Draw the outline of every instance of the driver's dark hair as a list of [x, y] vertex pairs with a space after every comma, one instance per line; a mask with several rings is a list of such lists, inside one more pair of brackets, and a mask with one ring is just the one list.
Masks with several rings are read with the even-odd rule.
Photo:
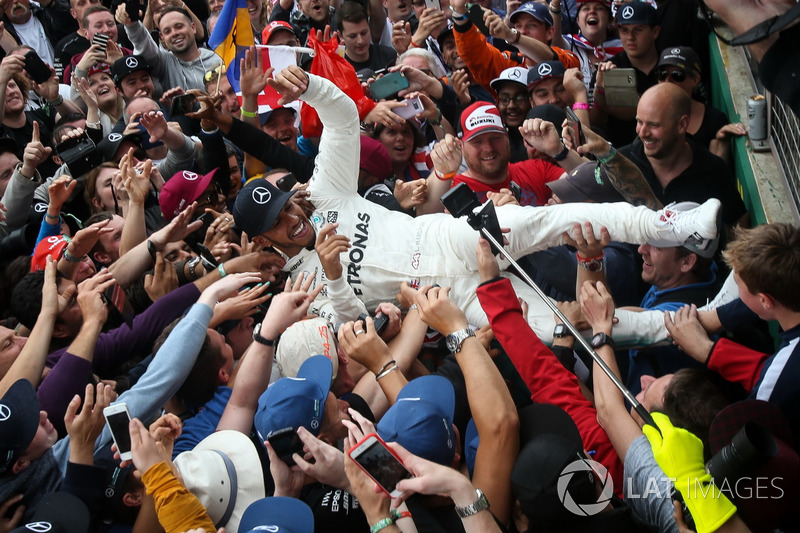
[[[29, 329], [33, 329], [42, 307], [42, 290], [44, 283], [45, 271], [37, 271], [26, 274], [17, 284], [12, 291], [11, 300], [11, 309], [12, 315], [16, 317], [22, 325]], [[67, 278], [57, 271], [56, 274], [56, 282]]]

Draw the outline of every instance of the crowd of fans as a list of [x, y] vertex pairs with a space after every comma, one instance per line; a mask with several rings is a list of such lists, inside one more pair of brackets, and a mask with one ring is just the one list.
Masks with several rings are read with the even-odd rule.
[[[800, 229], [781, 223], [752, 226], [731, 159], [731, 139], [748, 132], [710, 104], [709, 6], [746, 37], [767, 85], [797, 108], [795, 7], [791, 1], [731, 7], [721, 0], [556, 0], [546, 1], [450, 0], [149, 0], [4, 0], [0, 28], [0, 318], [0, 531], [130, 532], [278, 532], [794, 531], [800, 491]], [[206, 43], [224, 32], [232, 6], [256, 38], [237, 66], [226, 65]], [[487, 201], [506, 246], [498, 251], [459, 215]], [[279, 71], [267, 66], [271, 50], [293, 55], [297, 62]], [[389, 451], [357, 461], [374, 438]], [[128, 413], [121, 427], [105, 420], [114, 411]], [[324, 73], [318, 66], [324, 56], [337, 67]]]

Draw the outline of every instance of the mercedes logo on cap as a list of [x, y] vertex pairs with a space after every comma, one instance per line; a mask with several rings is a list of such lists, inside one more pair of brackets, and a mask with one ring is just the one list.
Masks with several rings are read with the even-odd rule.
[[520, 72], [518, 68], [514, 68], [509, 72], [508, 77], [510, 79], [519, 79], [520, 77]]
[[678, 48], [674, 48], [670, 50], [671, 54], [680, 54], [681, 50]]
[[5, 404], [0, 404], [0, 422], [7, 420], [10, 418], [11, 414], [11, 409]]
[[267, 188], [263, 187], [258, 187], [253, 190], [252, 195], [253, 200], [259, 205], [263, 205], [270, 201], [271, 197], [271, 192]]
[[552, 74], [552, 69], [551, 65], [543, 63], [544, 64], [540, 64], [537, 70], [538, 74], [542, 77], [549, 76]]
[[622, 18], [626, 19], [626, 20], [631, 18], [634, 14], [634, 8], [631, 6], [626, 6], [622, 11]]
[[42, 203], [38, 203], [34, 205], [34, 211], [38, 213], [41, 213], [46, 211], [48, 207], [48, 204]]
[[48, 522], [36, 522], [32, 523], [26, 524], [26, 529], [39, 533], [44, 533], [52, 530], [52, 525]]
[[108, 141], [112, 142], [116, 142], [122, 138], [122, 134], [118, 133], [112, 133], [107, 136]]
[[138, 67], [138, 60], [137, 58], [132, 56], [128, 56], [125, 61], [126, 66], [129, 68], [134, 68]]
[[194, 172], [188, 171], [183, 171], [182, 175], [185, 180], [189, 181], [193, 181], [197, 179], [198, 179], [198, 174]]

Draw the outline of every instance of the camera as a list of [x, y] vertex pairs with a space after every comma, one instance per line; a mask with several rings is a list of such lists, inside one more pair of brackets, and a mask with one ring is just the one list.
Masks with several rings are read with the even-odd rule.
[[103, 161], [103, 156], [89, 136], [84, 132], [82, 135], [67, 139], [57, 145], [56, 150], [60, 158], [67, 166], [72, 177], [76, 179], [82, 176], [101, 164]]

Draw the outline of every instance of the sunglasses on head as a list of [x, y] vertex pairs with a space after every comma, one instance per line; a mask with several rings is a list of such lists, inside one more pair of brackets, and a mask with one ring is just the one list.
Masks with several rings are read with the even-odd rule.
[[656, 74], [658, 81], [664, 81], [669, 80], [676, 83], [680, 83], [684, 81], [687, 77], [686, 71], [681, 70], [677, 70], [669, 71], [666, 69], [659, 69]]

